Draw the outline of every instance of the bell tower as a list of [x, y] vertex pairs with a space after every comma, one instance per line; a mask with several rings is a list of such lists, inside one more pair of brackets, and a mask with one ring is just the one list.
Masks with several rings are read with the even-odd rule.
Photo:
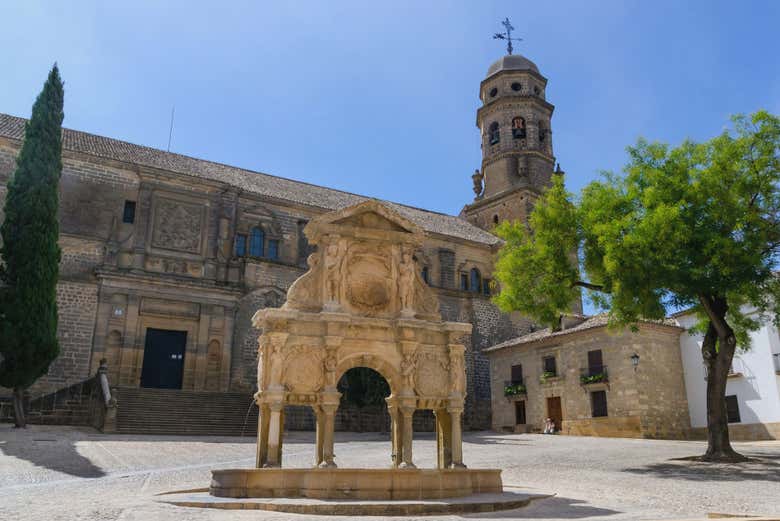
[[472, 175], [475, 195], [474, 201], [463, 208], [461, 216], [478, 227], [489, 230], [503, 220], [527, 220], [535, 200], [544, 188], [549, 185], [553, 173], [562, 173], [559, 168], [554, 172], [555, 164], [552, 145], [551, 118], [555, 107], [546, 101], [545, 94], [547, 81], [533, 62], [521, 55], [508, 54], [492, 64], [480, 86], [481, 107], [477, 110], [476, 123], [481, 133], [482, 161], [481, 168]]

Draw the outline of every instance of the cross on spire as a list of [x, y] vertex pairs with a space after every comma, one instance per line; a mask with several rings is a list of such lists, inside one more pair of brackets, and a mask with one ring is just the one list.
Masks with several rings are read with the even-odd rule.
[[522, 41], [522, 38], [511, 38], [511, 31], [515, 29], [511, 24], [508, 17], [500, 23], [505, 27], [505, 32], [501, 33], [494, 33], [493, 39], [507, 40], [507, 49], [508, 55], [512, 55], [513, 48], [512, 41]]

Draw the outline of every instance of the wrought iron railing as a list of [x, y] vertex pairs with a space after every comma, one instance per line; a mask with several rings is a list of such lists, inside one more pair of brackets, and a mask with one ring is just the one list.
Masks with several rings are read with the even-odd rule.
[[591, 366], [586, 368], [582, 368], [580, 372], [580, 380], [582, 384], [589, 384], [609, 381], [608, 370], [607, 365], [602, 365], [600, 366]]

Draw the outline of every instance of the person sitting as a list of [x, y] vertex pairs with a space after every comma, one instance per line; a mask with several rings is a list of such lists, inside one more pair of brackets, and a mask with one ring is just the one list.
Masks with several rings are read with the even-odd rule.
[[545, 420], [543, 433], [546, 434], [554, 434], [555, 430], [555, 425], [551, 418], [548, 418]]

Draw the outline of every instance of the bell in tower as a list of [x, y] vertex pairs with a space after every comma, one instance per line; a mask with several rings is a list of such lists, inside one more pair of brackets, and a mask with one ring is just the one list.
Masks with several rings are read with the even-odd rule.
[[[544, 99], [547, 80], [532, 61], [522, 55], [508, 54], [492, 64], [480, 86], [481, 107], [477, 111], [476, 123], [481, 132], [482, 160], [481, 168], [472, 176], [476, 197], [472, 203], [464, 207], [461, 213], [468, 221], [488, 231], [503, 220], [526, 220], [536, 198], [550, 182], [555, 164], [552, 147], [551, 118], [555, 107]], [[499, 34], [495, 37], [510, 41], [508, 47], [511, 53], [511, 26], [506, 20], [507, 31], [506, 36]]]

